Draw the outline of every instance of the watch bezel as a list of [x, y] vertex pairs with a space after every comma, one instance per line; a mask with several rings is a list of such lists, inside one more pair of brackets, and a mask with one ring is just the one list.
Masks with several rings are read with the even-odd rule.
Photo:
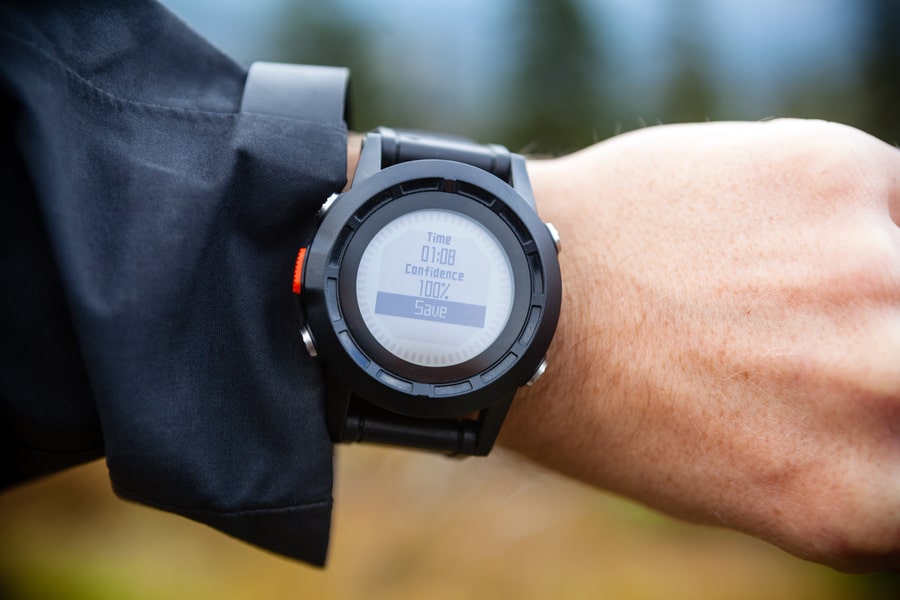
[[[526, 383], [544, 356], [558, 321], [561, 285], [555, 246], [549, 231], [526, 200], [510, 186], [486, 171], [462, 163], [440, 160], [423, 160], [397, 164], [379, 171], [341, 195], [324, 215], [306, 255], [300, 299], [316, 346], [328, 369], [337, 369], [355, 394], [388, 410], [402, 414], [425, 417], [459, 416], [490, 406], [502, 396]], [[428, 208], [449, 209], [476, 219], [496, 236], [511, 262], [515, 295], [509, 318], [497, 339], [485, 351], [458, 366], [428, 367], [406, 362], [382, 347], [367, 330], [359, 311], [355, 290], [355, 279], [361, 256], [371, 238], [386, 224], [403, 213]]]
[[[449, 384], [467, 379], [485, 370], [503, 357], [506, 348], [513, 344], [520, 328], [515, 325], [525, 322], [531, 291], [530, 272], [526, 257], [514, 233], [500, 216], [482, 203], [457, 193], [435, 189], [414, 191], [397, 198], [373, 212], [357, 230], [348, 242], [339, 268], [338, 297], [344, 316], [356, 342], [364, 352], [393, 375], [404, 379], [434, 384]], [[490, 346], [472, 358], [459, 364], [434, 367], [414, 364], [395, 355], [376, 340], [367, 326], [359, 308], [356, 284], [361, 258], [372, 239], [381, 229], [395, 219], [410, 212], [428, 209], [448, 210], [471, 218], [479, 223], [494, 235], [509, 260], [513, 278], [513, 299], [507, 322]]]

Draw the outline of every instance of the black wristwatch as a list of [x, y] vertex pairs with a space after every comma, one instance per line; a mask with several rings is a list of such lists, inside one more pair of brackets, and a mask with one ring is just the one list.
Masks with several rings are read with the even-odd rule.
[[537, 380], [545, 368], [545, 356], [558, 320], [561, 296], [557, 233], [536, 212], [523, 158], [495, 145], [481, 145], [465, 140], [382, 128], [366, 136], [351, 188], [324, 203], [313, 239], [298, 255], [295, 286], [305, 320], [302, 333], [309, 352], [323, 362], [326, 376], [328, 428], [335, 442], [373, 442], [414, 447], [454, 454], [488, 454], [518, 387]]
[[[301, 241], [293, 279], [303, 322], [301, 333], [310, 355], [322, 363], [326, 380], [327, 426], [335, 442], [374, 442], [465, 455], [485, 455], [491, 450], [517, 389], [537, 380], [546, 368], [545, 355], [556, 328], [562, 299], [558, 259], [559, 239], [555, 229], [538, 217], [523, 158], [498, 145], [481, 145], [465, 139], [382, 128], [366, 135], [351, 188], [323, 203], [312, 239]], [[255, 99], [273, 94], [256, 94], [250, 105], [269, 111], [268, 105]], [[267, 88], [277, 88], [279, 76], [265, 78]]]

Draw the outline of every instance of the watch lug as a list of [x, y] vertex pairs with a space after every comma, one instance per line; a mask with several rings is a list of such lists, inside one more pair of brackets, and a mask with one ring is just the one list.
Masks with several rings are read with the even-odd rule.
[[478, 435], [476, 447], [473, 454], [479, 456], [485, 456], [490, 452], [496, 440], [507, 413], [515, 395], [515, 391], [513, 391], [498, 402], [480, 411], [478, 418]]
[[381, 134], [373, 132], [366, 135], [363, 139], [361, 151], [351, 186], [354, 187], [357, 183], [365, 180], [381, 170], [382, 170], [382, 153]]
[[536, 204], [534, 198], [533, 192], [527, 172], [526, 164], [526, 160], [522, 155], [516, 154], [511, 155], [511, 165], [510, 182], [512, 186], [527, 202], [531, 208], [537, 212]]

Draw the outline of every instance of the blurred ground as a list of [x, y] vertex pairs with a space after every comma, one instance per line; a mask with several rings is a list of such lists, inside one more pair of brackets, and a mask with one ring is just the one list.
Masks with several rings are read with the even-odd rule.
[[500, 451], [486, 460], [459, 461], [379, 448], [341, 447], [338, 454], [333, 537], [328, 568], [320, 570], [268, 554], [185, 519], [118, 500], [110, 492], [104, 463], [94, 463], [0, 495], [0, 579], [3, 597], [19, 600], [70, 599], [213, 599], [358, 598], [373, 599], [540, 598], [689, 599], [841, 600], [863, 598], [893, 598], [887, 578], [847, 576], [791, 557], [761, 542], [729, 532], [677, 523], [539, 469]]

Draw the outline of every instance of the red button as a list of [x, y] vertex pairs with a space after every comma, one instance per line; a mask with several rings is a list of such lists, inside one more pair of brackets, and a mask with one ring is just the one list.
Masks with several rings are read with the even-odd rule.
[[307, 249], [304, 247], [299, 250], [296, 260], [293, 277], [293, 284], [292, 288], [294, 293], [299, 295], [301, 292], [301, 286], [302, 272], [305, 255]]

